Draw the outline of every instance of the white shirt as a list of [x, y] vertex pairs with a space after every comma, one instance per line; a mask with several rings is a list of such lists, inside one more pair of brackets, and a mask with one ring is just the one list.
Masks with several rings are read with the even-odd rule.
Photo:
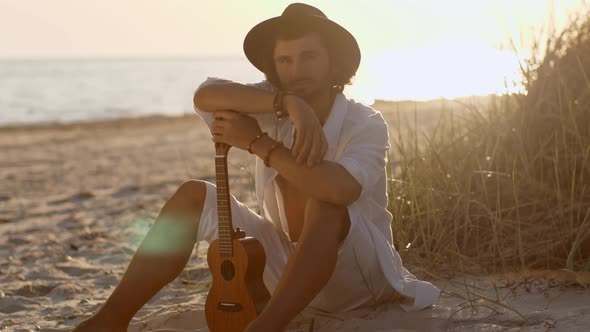
[[[386, 151], [390, 148], [387, 124], [379, 111], [346, 98], [344, 94], [340, 93], [336, 96], [330, 113], [323, 127], [329, 148], [324, 160], [336, 162], [345, 168], [356, 180], [363, 187], [359, 198], [347, 207], [351, 223], [363, 223], [363, 227], [356, 228], [369, 232], [373, 239], [379, 262], [388, 282], [399, 293], [407, 298], [413, 299], [410, 304], [401, 304], [406, 311], [420, 310], [433, 304], [440, 294], [440, 290], [430, 283], [418, 280], [406, 269], [402, 266], [401, 258], [393, 246], [391, 226], [392, 215], [387, 209], [387, 181], [385, 165]], [[264, 217], [273, 222], [277, 228], [288, 235], [288, 226], [284, 211], [283, 200], [275, 180], [278, 173], [275, 169], [264, 166], [262, 160], [256, 158], [255, 182], [257, 201]], [[274, 113], [257, 113], [249, 115], [257, 119], [262, 130], [268, 132], [269, 136], [290, 148], [293, 142], [293, 126], [288, 119], [277, 120]], [[195, 108], [200, 117], [210, 126], [213, 120], [212, 114]], [[272, 85], [267, 81], [249, 85], [268, 91], [274, 91]], [[207, 85], [231, 81], [209, 77], [198, 89]]]

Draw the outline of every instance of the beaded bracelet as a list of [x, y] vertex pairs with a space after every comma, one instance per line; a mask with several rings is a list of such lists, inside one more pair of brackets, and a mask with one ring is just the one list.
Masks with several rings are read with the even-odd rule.
[[274, 142], [270, 149], [268, 151], [266, 155], [263, 160], [266, 167], [270, 167], [270, 162], [269, 160], [271, 155], [273, 151], [281, 145], [281, 143], [277, 141], [275, 142]]
[[249, 143], [247, 151], [251, 154], [253, 154], [252, 147], [253, 144], [259, 139], [265, 136], [268, 136], [267, 132], [263, 132], [258, 135]]

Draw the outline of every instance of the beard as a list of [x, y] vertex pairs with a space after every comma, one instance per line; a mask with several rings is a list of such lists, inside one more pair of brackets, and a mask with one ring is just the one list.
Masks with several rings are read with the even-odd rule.
[[304, 100], [309, 103], [320, 96], [324, 94], [331, 89], [330, 85], [325, 82], [320, 83], [314, 80], [307, 79], [305, 80], [299, 80], [294, 82], [290, 82], [287, 86], [288, 90]]

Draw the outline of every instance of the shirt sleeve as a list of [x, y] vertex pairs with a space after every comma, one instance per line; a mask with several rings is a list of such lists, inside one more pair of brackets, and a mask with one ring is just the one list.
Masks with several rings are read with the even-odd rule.
[[355, 179], [362, 186], [361, 196], [371, 189], [385, 174], [386, 153], [390, 146], [387, 124], [380, 113], [375, 111], [363, 125], [357, 126], [349, 141], [347, 143], [340, 158], [336, 162], [345, 168]]
[[[256, 119], [263, 130], [272, 124], [274, 119], [274, 113], [250, 113], [247, 115]], [[218, 84], [229, 83], [234, 83], [233, 81], [225, 79], [214, 77], [208, 77], [204, 82], [199, 85], [195, 91], [193, 96], [202, 88], [206, 86]], [[193, 107], [198, 116], [204, 121], [209, 128], [211, 128], [211, 124], [213, 121], [213, 116], [212, 112], [207, 112], [203, 110], [199, 109], [193, 104]], [[266, 80], [256, 83], [250, 83], [246, 85], [258, 88], [270, 92], [274, 91], [273, 86]]]

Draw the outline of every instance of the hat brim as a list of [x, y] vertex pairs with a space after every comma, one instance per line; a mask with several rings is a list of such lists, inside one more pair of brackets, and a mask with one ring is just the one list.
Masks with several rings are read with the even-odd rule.
[[319, 33], [329, 40], [332, 48], [331, 52], [335, 56], [339, 57], [344, 68], [340, 68], [349, 76], [353, 76], [356, 72], [359, 66], [361, 57], [360, 49], [356, 40], [353, 35], [340, 25], [326, 18], [320, 16], [311, 15], [297, 18], [280, 16], [263, 21], [252, 28], [245, 37], [243, 46], [244, 52], [249, 61], [258, 69], [265, 73], [268, 57], [272, 56], [276, 38], [276, 32], [281, 25], [294, 23], [301, 24], [310, 25]]

